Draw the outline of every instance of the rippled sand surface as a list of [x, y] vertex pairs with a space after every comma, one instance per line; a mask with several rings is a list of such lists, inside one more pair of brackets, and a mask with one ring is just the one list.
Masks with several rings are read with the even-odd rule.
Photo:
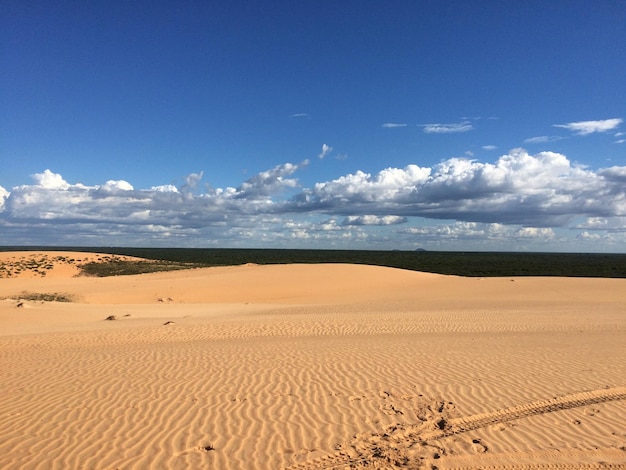
[[[0, 351], [0, 468], [15, 469], [173, 469], [464, 468], [625, 468], [626, 457], [626, 280], [553, 278], [461, 278], [370, 266], [330, 265], [237, 266], [106, 278], [73, 277], [77, 272], [62, 265], [44, 277], [25, 275], [0, 279]], [[73, 302], [18, 300], [24, 292], [66, 294]], [[20, 253], [0, 254], [1, 260]]]

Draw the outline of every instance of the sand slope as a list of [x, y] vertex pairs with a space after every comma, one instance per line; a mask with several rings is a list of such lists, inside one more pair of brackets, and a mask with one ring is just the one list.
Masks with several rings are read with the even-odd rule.
[[[625, 468], [626, 462], [626, 281], [611, 279], [512, 278], [482, 279], [453, 277], [367, 266], [335, 265], [256, 266], [252, 265], [107, 278], [77, 278], [67, 275], [0, 279], [0, 297], [18, 296], [22, 292], [63, 292], [77, 299], [71, 303], [25, 301], [19, 309], [16, 300], [0, 300], [0, 468], [180, 469], [187, 468], [251, 469], [393, 468]], [[111, 314], [117, 321], [104, 321]]]

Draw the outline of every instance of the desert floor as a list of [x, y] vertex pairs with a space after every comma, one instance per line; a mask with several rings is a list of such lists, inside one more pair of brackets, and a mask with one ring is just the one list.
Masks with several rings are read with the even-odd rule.
[[[250, 265], [101, 278], [76, 277], [76, 263], [103, 256], [80, 253], [0, 253], [0, 264], [24, 267], [14, 276], [0, 278], [0, 452], [0, 469], [211, 469], [476, 468], [626, 468], [626, 280], [574, 278], [463, 278], [368, 266], [344, 265]], [[27, 261], [33, 257], [47, 261], [46, 276], [38, 275]], [[44, 301], [25, 293], [64, 296], [72, 302]]]

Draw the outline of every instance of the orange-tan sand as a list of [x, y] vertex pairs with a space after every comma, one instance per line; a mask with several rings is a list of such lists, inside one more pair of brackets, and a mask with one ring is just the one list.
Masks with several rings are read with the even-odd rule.
[[[74, 277], [79, 270], [53, 253], [0, 253], [0, 264], [13, 263], [23, 256], [40, 256], [56, 265], [44, 276], [25, 273], [0, 279], [0, 376], [0, 469], [283, 469], [406, 468], [411, 469], [626, 468], [626, 280], [567, 278], [462, 278], [370, 266], [320, 265], [235, 266], [104, 278]], [[18, 300], [24, 292], [64, 294], [74, 302]], [[68, 252], [70, 259], [97, 259], [100, 255]]]

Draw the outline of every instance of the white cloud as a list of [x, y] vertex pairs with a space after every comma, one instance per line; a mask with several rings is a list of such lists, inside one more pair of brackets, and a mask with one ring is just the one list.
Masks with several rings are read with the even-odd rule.
[[64, 180], [60, 174], [52, 173], [48, 168], [42, 173], [38, 173], [31, 176], [35, 181], [37, 185], [42, 188], [49, 189], [59, 189], [63, 190], [68, 189], [70, 185]]
[[585, 240], [596, 242], [601, 241], [603, 237], [603, 236], [597, 233], [590, 233], [586, 231], [582, 231], [578, 236], [578, 238]]
[[289, 118], [304, 118], [309, 117], [311, 116], [307, 113], [295, 113], [290, 115]]
[[497, 149], [498, 147], [494, 145], [486, 145], [482, 146], [482, 149], [488, 151], [492, 151]]
[[610, 218], [604, 217], [590, 217], [572, 228], [597, 231], [620, 232], [626, 233], [626, 217], [614, 217]]
[[10, 193], [4, 187], [0, 186], [0, 211], [1, 213], [4, 209], [4, 205], [5, 201], [9, 196]]
[[133, 186], [129, 183], [123, 180], [113, 181], [115, 180], [110, 180], [100, 187], [102, 190], [110, 192], [123, 191], [132, 191], [134, 190]]
[[452, 158], [430, 168], [421, 168], [412, 164], [403, 169], [390, 168], [373, 175], [359, 171], [325, 183], [318, 183], [302, 193], [297, 201], [300, 210], [322, 210], [328, 213], [347, 215], [367, 214], [413, 216], [483, 222], [494, 222], [535, 226], [562, 226], [573, 217], [580, 215], [608, 215], [619, 216], [626, 213], [626, 188], [621, 180], [621, 167], [596, 173], [571, 164], [564, 155], [552, 152], [541, 152], [532, 156], [522, 149], [516, 149], [499, 158], [495, 164], [483, 163], [468, 159]]
[[535, 227], [522, 227], [515, 232], [515, 237], [520, 238], [530, 238], [535, 239], [540, 238], [545, 240], [548, 239], [552, 239], [556, 237], [555, 231], [551, 228], [547, 228], [543, 227], [539, 228]]
[[608, 228], [609, 222], [607, 218], [601, 217], [590, 217], [584, 223], [579, 225], [578, 228], [595, 229], [593, 230], [599, 229], [604, 230]]
[[616, 141], [613, 143], [620, 144], [625, 143], [626, 141], [626, 139], [620, 139]]
[[415, 186], [428, 177], [431, 169], [421, 168], [416, 165], [409, 165], [403, 169], [389, 168], [383, 170], [374, 177], [359, 170], [354, 174], [343, 176], [333, 181], [322, 183], [316, 183], [312, 189], [304, 191], [299, 198], [306, 201], [310, 198], [323, 205], [327, 202], [333, 201], [350, 204], [353, 199], [361, 199], [367, 202], [371, 202], [387, 200], [393, 200], [400, 194], [411, 191]]
[[388, 123], [381, 124], [383, 128], [395, 128], [406, 127], [407, 125], [408, 124], [400, 123], [392, 123], [388, 122]]
[[[286, 177], [309, 162], [304, 161], [301, 165], [285, 164], [258, 174], [241, 184], [240, 188], [227, 188], [200, 195], [182, 194], [172, 186], [159, 186], [146, 190], [136, 190], [126, 181], [109, 181], [102, 185], [89, 187], [79, 184], [71, 185], [48, 170], [35, 178], [37, 184], [20, 186], [13, 189], [5, 201], [3, 216], [5, 223], [30, 223], [37, 220], [54, 221], [64, 224], [78, 224], [82, 223], [99, 224], [104, 227], [108, 224], [117, 224], [125, 226], [136, 226], [149, 223], [154, 226], [178, 226], [187, 229], [205, 225], [224, 223], [228, 213], [243, 215], [269, 209], [272, 193], [297, 186], [296, 180]], [[186, 178], [186, 187], [196, 184], [203, 173], [193, 173]]]
[[514, 240], [524, 240], [551, 241], [557, 236], [551, 228], [524, 227], [510, 226], [497, 223], [455, 222], [447, 224], [442, 224], [433, 226], [411, 227], [401, 230], [407, 234], [416, 237], [420, 240], [425, 241], [442, 240], [479, 240], [487, 243], [502, 242]]
[[309, 218], [296, 220], [289, 218], [279, 217], [269, 218], [261, 216], [255, 219], [253, 225], [241, 230], [235, 229], [239, 236], [245, 231], [245, 237], [254, 240], [277, 244], [282, 247], [289, 246], [302, 246], [297, 241], [305, 240], [307, 248], [315, 247], [322, 248], [337, 247], [346, 243], [354, 248], [356, 244], [362, 244], [371, 239], [365, 232], [364, 227], [339, 225], [336, 218], [327, 219], [320, 221], [313, 221]]
[[162, 185], [158, 186], [154, 186], [150, 189], [153, 191], [162, 192], [169, 192], [178, 193], [179, 191], [177, 187], [173, 185]]
[[203, 176], [204, 172], [200, 171], [199, 173], [191, 173], [185, 177], [185, 183], [180, 189], [184, 192], [188, 192], [192, 190], [197, 187]]
[[[34, 176], [34, 184], [14, 187], [10, 191], [0, 187], [0, 235], [3, 244], [77, 244], [92, 245], [131, 244], [178, 246], [228, 246], [293, 243], [303, 238], [322, 247], [349, 247], [391, 243], [391, 235], [404, 237], [405, 244], [415, 244], [425, 240], [435, 245], [440, 240], [474, 240], [474, 248], [493, 249], [479, 240], [495, 240], [504, 244], [506, 240], [527, 243], [559, 242], [555, 229], [614, 234], [604, 240], [626, 248], [626, 166], [593, 170], [572, 164], [565, 155], [553, 152], [530, 154], [522, 149], [514, 149], [490, 164], [467, 158], [452, 158], [431, 166], [408, 165], [402, 168], [387, 168], [375, 173], [359, 171], [301, 189], [294, 174], [310, 162], [285, 163], [252, 176], [237, 187], [184, 191], [170, 184], [138, 190], [125, 180], [111, 180], [101, 185], [90, 186], [67, 182], [63, 177], [48, 170]], [[416, 218], [456, 221], [434, 227], [409, 227]], [[202, 171], [185, 177], [185, 187], [199, 184]], [[584, 245], [593, 251], [599, 247]]]
[[579, 135], [586, 135], [594, 133], [611, 131], [619, 126], [623, 121], [620, 117], [611, 119], [592, 121], [587, 121], [573, 122], [565, 124], [555, 124], [554, 127], [565, 128]]
[[322, 146], [322, 150], [320, 154], [317, 156], [321, 159], [325, 158], [333, 149], [332, 147], [326, 144], [323, 144]]
[[424, 132], [427, 133], [443, 134], [448, 133], [460, 133], [469, 131], [474, 129], [470, 121], [465, 121], [458, 123], [442, 124], [438, 123], [434, 124], [426, 124], [422, 125]]
[[525, 139], [524, 143], [536, 144], [540, 143], [544, 143], [557, 141], [562, 139], [561, 137], [555, 136], [536, 136], [538, 137], [533, 137]]
[[385, 216], [367, 215], [363, 215], [359, 216], [349, 216], [344, 219], [342, 225], [353, 225], [360, 226], [364, 225], [377, 226], [381, 226], [401, 224], [407, 222], [407, 218], [405, 217], [390, 215]]
[[299, 165], [289, 163], [278, 165], [272, 169], [259, 173], [241, 184], [241, 185], [232, 195], [239, 199], [256, 199], [260, 198], [265, 199], [275, 193], [279, 193], [288, 188], [295, 188], [298, 180], [284, 177], [291, 175], [300, 168], [308, 165], [309, 161], [305, 160]]

